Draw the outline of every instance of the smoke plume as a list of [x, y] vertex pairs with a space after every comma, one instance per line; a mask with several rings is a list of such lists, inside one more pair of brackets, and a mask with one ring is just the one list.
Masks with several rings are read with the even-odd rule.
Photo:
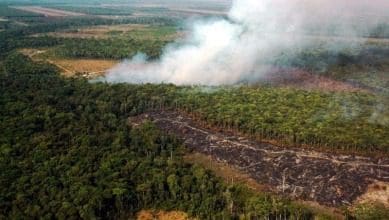
[[168, 45], [158, 61], [148, 62], [146, 55], [138, 54], [131, 60], [125, 61], [110, 70], [105, 79], [109, 82], [154, 83], [169, 83], [191, 85], [195, 84], [214, 85], [232, 84], [247, 81], [258, 80], [274, 63], [281, 56], [290, 51], [302, 51], [317, 46], [318, 42], [329, 50], [339, 51], [345, 48], [356, 47], [362, 43], [364, 36], [368, 36], [372, 28], [388, 19], [384, 16], [389, 9], [389, 2], [385, 0], [356, 0], [340, 0], [336, 1], [328, 0], [233, 0], [227, 19], [217, 18], [193, 22], [190, 33], [183, 42]]

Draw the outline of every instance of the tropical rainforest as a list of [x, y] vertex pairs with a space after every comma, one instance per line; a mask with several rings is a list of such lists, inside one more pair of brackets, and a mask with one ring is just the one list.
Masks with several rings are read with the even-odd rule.
[[[4, 3], [0, 7], [0, 219], [134, 219], [139, 211], [147, 209], [158, 210], [181, 210], [198, 219], [333, 219], [339, 216], [348, 219], [388, 219], [388, 208], [379, 204], [364, 204], [353, 207], [339, 207], [336, 216], [308, 204], [267, 191], [259, 192], [241, 183], [231, 183], [199, 164], [187, 162], [184, 156], [192, 153], [180, 139], [159, 129], [151, 120], [137, 126], [129, 122], [130, 117], [153, 111], [168, 110], [182, 112], [208, 128], [227, 131], [263, 142], [269, 142], [282, 147], [304, 149], [384, 158], [389, 155], [389, 121], [387, 84], [385, 72], [388, 64], [388, 46], [370, 45], [357, 53], [331, 54], [321, 49], [300, 52], [291, 59], [281, 56], [277, 61], [281, 68], [299, 68], [320, 72], [323, 62], [330, 71], [319, 73], [325, 77], [358, 86], [356, 91], [327, 91], [274, 85], [265, 83], [224, 86], [179, 86], [171, 84], [148, 84], [106, 83], [101, 77], [90, 81], [82, 77], [64, 77], [60, 67], [51, 61], [55, 59], [83, 59], [120, 60], [129, 58], [139, 53], [145, 54], [149, 60], [157, 60], [163, 52], [163, 48], [176, 39], [163, 37], [184, 30], [181, 17], [168, 17], [166, 8], [138, 9], [143, 13], [155, 13], [155, 16], [131, 16], [138, 12], [132, 8], [79, 6], [47, 4], [48, 8], [90, 14], [86, 16], [49, 17], [11, 7]], [[112, 31], [102, 37], [81, 38], [56, 36], [56, 32], [77, 34], [82, 28], [124, 25], [143, 25], [144, 30]], [[39, 59], [23, 54], [20, 49], [31, 48], [45, 52]], [[386, 38], [387, 28], [381, 25], [374, 36]]]
[[28, 219], [33, 218], [83, 219], [100, 218], [111, 219], [132, 217], [141, 208], [176, 209], [186, 211], [192, 215], [202, 218], [230, 218], [264, 216], [271, 218], [279, 217], [297, 219], [310, 219], [315, 214], [303, 207], [287, 200], [264, 194], [258, 195], [241, 185], [226, 185], [222, 180], [203, 168], [185, 163], [182, 157], [186, 150], [180, 141], [171, 136], [164, 134], [149, 122], [135, 129], [128, 125], [127, 117], [144, 111], [151, 98], [175, 89], [173, 85], [161, 86], [111, 85], [103, 83], [91, 84], [81, 79], [65, 79], [59, 76], [54, 66], [42, 63], [33, 63], [25, 56], [15, 53], [5, 60], [1, 76], [1, 97], [0, 102], [2, 119], [1, 123], [0, 186], [0, 218]]

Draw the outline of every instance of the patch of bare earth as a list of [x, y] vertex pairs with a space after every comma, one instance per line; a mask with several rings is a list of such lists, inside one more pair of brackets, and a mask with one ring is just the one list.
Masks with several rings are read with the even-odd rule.
[[34, 13], [41, 14], [47, 17], [57, 17], [76, 16], [84, 16], [85, 14], [68, 11], [55, 9], [47, 8], [39, 6], [15, 6], [17, 7], [13, 7], [13, 8]]
[[36, 57], [41, 54], [43, 54], [47, 51], [46, 50], [40, 49], [27, 48], [23, 48], [18, 51], [25, 55], [33, 59], [37, 59]]
[[248, 174], [244, 173], [237, 169], [225, 163], [218, 161], [213, 160], [211, 156], [196, 152], [184, 156], [184, 160], [192, 164], [196, 164], [200, 165], [205, 168], [211, 170], [218, 176], [222, 177], [226, 182], [230, 184], [239, 183], [247, 185], [251, 189], [255, 191], [269, 191], [268, 187], [260, 184], [249, 176]]
[[141, 210], [141, 211], [137, 213], [136, 218], [138, 220], [190, 220], [189, 216], [185, 213], [180, 211], [161, 211], [145, 210]]
[[286, 148], [254, 140], [228, 132], [218, 131], [203, 127], [201, 122], [196, 121], [187, 115], [172, 111], [160, 111], [141, 115], [130, 119], [131, 124], [138, 124], [147, 119], [153, 121], [160, 129], [173, 134], [182, 140], [186, 146], [194, 151], [210, 156], [213, 160], [224, 163], [246, 174], [260, 184], [266, 186], [276, 193], [286, 195], [292, 198], [315, 202], [325, 206], [336, 207], [343, 205], [351, 205], [360, 196], [365, 193], [369, 185], [376, 181], [389, 182], [389, 159], [385, 157], [377, 158], [340, 154], [334, 154], [299, 148]]
[[44, 61], [52, 64], [56, 66], [60, 69], [62, 75], [68, 77], [78, 77], [93, 78], [104, 75], [107, 71], [117, 64], [119, 61], [114, 60], [96, 59], [66, 59], [52, 58], [40, 57], [47, 52], [45, 49], [37, 49], [25, 48], [18, 50], [23, 54], [27, 56], [36, 61]]
[[92, 78], [104, 75], [107, 71], [118, 63], [118, 61], [112, 60], [90, 59], [56, 59], [52, 60], [49, 60], [49, 62], [57, 66], [62, 70], [62, 74], [67, 77], [81, 76], [87, 78]]
[[356, 200], [356, 203], [360, 204], [367, 203], [372, 203], [372, 204], [376, 203], [380, 203], [384, 205], [385, 207], [389, 208], [389, 184], [388, 182], [378, 181], [374, 181], [373, 183], [368, 186], [367, 191]]

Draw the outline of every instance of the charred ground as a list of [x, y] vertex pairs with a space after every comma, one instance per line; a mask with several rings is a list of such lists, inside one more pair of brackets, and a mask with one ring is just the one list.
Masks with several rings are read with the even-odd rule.
[[275, 192], [288, 195], [294, 198], [314, 201], [324, 205], [332, 206], [349, 205], [366, 191], [369, 184], [376, 180], [389, 181], [389, 158], [375, 158], [329, 154], [300, 149], [283, 148], [270, 144], [252, 140], [229, 133], [206, 129], [187, 115], [169, 111], [163, 112], [151, 112], [134, 118], [130, 118], [130, 122], [135, 126], [145, 120], [151, 120], [160, 128], [175, 135], [183, 140], [184, 144], [195, 151], [208, 155], [217, 160], [231, 165], [248, 174], [259, 182], [269, 186]]

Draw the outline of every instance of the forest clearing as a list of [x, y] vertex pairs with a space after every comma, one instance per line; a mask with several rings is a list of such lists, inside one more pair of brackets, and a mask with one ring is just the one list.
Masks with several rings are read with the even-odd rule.
[[[335, 155], [300, 149], [285, 149], [270, 144], [258, 142], [228, 133], [218, 132], [202, 128], [194, 121], [185, 115], [174, 112], [151, 112], [135, 118], [130, 118], [130, 122], [138, 124], [145, 120], [151, 120], [160, 128], [181, 138], [187, 146], [197, 152], [212, 156], [215, 160], [229, 164], [237, 169], [246, 173], [261, 183], [270, 187], [272, 191], [288, 195], [294, 198], [314, 201], [324, 205], [333, 206], [338, 206], [343, 204], [350, 205], [360, 196], [366, 192], [368, 187], [374, 181], [389, 181], [389, 162], [388, 157], [374, 158], [344, 155]], [[386, 206], [388, 201], [389, 195], [386, 190], [376, 192], [386, 198]]]

